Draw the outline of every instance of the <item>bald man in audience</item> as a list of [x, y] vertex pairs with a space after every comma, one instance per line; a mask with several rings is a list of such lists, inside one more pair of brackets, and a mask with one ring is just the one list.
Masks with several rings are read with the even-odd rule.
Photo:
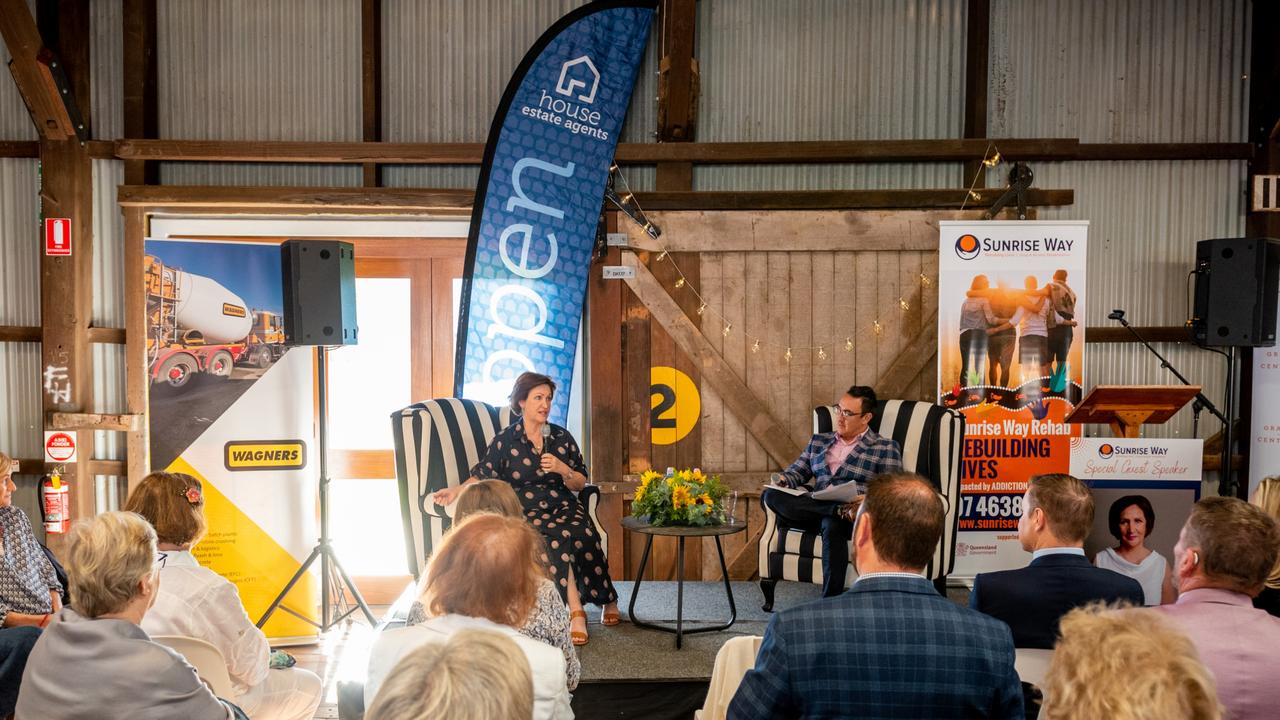
[[1023, 697], [1014, 664], [1014, 646], [1007, 626], [958, 605], [939, 595], [923, 572], [942, 536], [945, 518], [942, 500], [928, 481], [911, 473], [892, 473], [873, 478], [853, 524], [853, 559], [859, 575], [849, 592], [775, 613], [766, 631], [753, 669], [748, 671], [730, 705], [728, 719], [882, 717], [923, 718], [1023, 718]]
[[1052, 649], [1057, 638], [1059, 620], [1070, 610], [1093, 601], [1124, 602], [1139, 606], [1144, 604], [1144, 592], [1136, 580], [1112, 571], [1095, 567], [1086, 556], [1082, 546], [1092, 526], [1095, 507], [1091, 491], [1083, 482], [1068, 474], [1047, 474], [1033, 477], [1024, 496], [1018, 528], [1019, 539], [1023, 549], [1033, 554], [1031, 563], [1022, 569], [977, 574], [970, 598], [970, 607], [1003, 621], [1010, 627], [1016, 647]]
[[1183, 527], [1174, 550], [1174, 575], [1179, 594], [1176, 604], [1160, 606], [1159, 610], [1192, 639], [1203, 663], [1216, 675], [1219, 697], [1232, 720], [1249, 720], [1280, 717], [1280, 683], [1276, 682], [1276, 671], [1280, 664], [1280, 620], [1252, 606], [1252, 598], [1261, 591], [1280, 553], [1280, 531], [1275, 520], [1262, 510], [1235, 498], [1211, 497], [1197, 502]]

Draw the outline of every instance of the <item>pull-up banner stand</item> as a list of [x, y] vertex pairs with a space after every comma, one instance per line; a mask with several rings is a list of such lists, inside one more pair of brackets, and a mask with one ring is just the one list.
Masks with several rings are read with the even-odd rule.
[[558, 383], [550, 420], [564, 424], [589, 268], [607, 178], [655, 10], [653, 0], [604, 0], [587, 4], [562, 18], [535, 43], [517, 68], [499, 104], [488, 139], [471, 221], [462, 291], [455, 375], [455, 395], [504, 405], [514, 377], [528, 369], [551, 376]]

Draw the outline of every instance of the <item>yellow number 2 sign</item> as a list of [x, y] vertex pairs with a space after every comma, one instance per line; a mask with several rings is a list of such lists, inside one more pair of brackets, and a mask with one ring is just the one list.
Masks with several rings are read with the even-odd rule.
[[651, 440], [654, 445], [671, 445], [686, 437], [698, 422], [701, 410], [699, 390], [689, 376], [674, 367], [651, 367]]

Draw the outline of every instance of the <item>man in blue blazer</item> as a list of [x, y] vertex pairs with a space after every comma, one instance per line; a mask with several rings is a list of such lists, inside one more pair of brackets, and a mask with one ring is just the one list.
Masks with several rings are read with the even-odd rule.
[[[859, 496], [866, 493], [868, 481], [882, 474], [902, 469], [901, 454], [897, 443], [876, 433], [869, 426], [877, 400], [873, 388], [853, 385], [834, 407], [834, 432], [813, 435], [804, 451], [789, 467], [775, 476], [775, 484], [791, 488], [803, 487], [814, 490], [856, 482]], [[853, 526], [842, 514], [843, 503], [813, 499], [807, 495], [795, 495], [766, 489], [761, 501], [777, 515], [781, 526], [822, 534], [823, 597], [831, 597], [844, 592], [848, 560], [847, 549]]]
[[1047, 474], [1033, 477], [1024, 496], [1018, 528], [1019, 539], [1024, 550], [1034, 555], [1028, 567], [1015, 570], [977, 574], [970, 598], [970, 607], [1005, 622], [1011, 629], [1016, 647], [1053, 649], [1061, 617], [1074, 608], [1095, 601], [1113, 602], [1122, 601], [1141, 607], [1144, 602], [1144, 593], [1136, 580], [1112, 571], [1093, 566], [1085, 556], [1083, 545], [1093, 523], [1094, 501], [1090, 489], [1075, 477], [1064, 474]]
[[858, 579], [847, 593], [785, 610], [774, 615], [766, 631], [754, 669], [747, 672], [729, 707], [728, 718], [1023, 718], [1023, 697], [1014, 665], [1014, 646], [1007, 626], [940, 596], [922, 574], [942, 535], [945, 519], [943, 504], [930, 482], [915, 474], [894, 473], [872, 482], [856, 516], [853, 542]]

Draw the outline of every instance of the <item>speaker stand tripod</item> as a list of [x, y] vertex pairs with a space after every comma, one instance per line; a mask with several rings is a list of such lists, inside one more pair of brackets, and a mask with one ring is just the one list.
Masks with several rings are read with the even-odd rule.
[[[308, 557], [274, 600], [256, 624], [261, 629], [276, 610], [281, 609], [318, 628], [322, 634], [359, 610], [363, 611], [371, 626], [377, 624], [376, 619], [357, 588], [343, 568], [332, 545], [329, 533], [329, 511], [328, 494], [330, 479], [328, 473], [327, 347], [319, 346], [317, 350], [318, 412], [318, 450], [320, 466], [319, 491], [321, 533], [317, 544]], [[318, 623], [282, 604], [284, 599], [317, 559], [321, 564], [321, 622]], [[355, 604], [348, 603], [345, 592], [350, 592]]]

